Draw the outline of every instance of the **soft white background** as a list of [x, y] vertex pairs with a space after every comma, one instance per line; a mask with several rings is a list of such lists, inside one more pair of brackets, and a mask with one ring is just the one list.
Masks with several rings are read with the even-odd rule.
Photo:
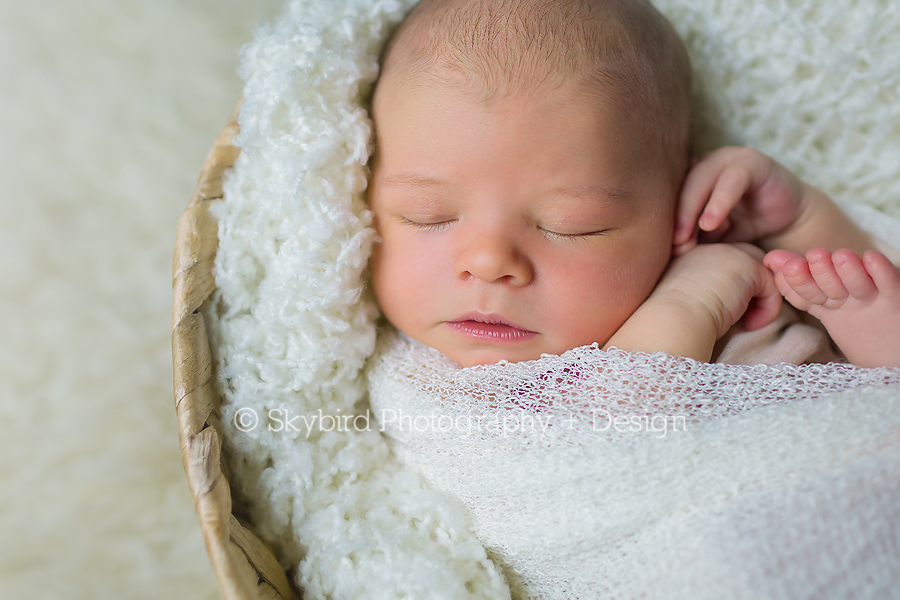
[[0, 2], [0, 339], [0, 598], [217, 598], [218, 594], [181, 465], [172, 392], [170, 343], [172, 250], [177, 219], [189, 199], [204, 157], [242, 90], [236, 72], [239, 46], [250, 40], [257, 25], [276, 16], [281, 0], [153, 1], [124, 0]]

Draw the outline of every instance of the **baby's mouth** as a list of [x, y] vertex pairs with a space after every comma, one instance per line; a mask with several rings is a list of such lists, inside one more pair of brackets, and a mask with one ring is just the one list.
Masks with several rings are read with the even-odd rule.
[[524, 340], [536, 335], [536, 332], [521, 328], [496, 315], [470, 314], [464, 316], [457, 320], [448, 322], [450, 327], [461, 334], [481, 340], [503, 342]]

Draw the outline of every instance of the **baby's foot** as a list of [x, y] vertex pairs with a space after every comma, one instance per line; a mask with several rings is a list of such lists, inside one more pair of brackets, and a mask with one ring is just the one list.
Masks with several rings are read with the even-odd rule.
[[805, 256], [784, 250], [775, 250], [765, 255], [764, 264], [774, 272], [777, 286], [786, 299], [797, 309], [806, 311], [821, 321], [835, 342], [850, 362], [865, 367], [900, 366], [900, 271], [883, 254], [873, 251], [866, 252], [861, 259], [855, 252], [845, 249], [830, 252], [822, 248], [813, 248]]

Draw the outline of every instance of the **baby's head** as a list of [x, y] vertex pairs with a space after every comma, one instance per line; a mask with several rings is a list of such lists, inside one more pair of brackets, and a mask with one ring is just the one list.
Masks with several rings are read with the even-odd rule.
[[376, 141], [368, 199], [382, 241], [376, 245], [371, 265], [373, 289], [387, 319], [407, 335], [440, 351], [462, 366], [533, 359], [595, 342], [603, 345], [648, 296], [670, 259], [675, 202], [688, 164], [690, 66], [684, 47], [667, 21], [644, 0], [424, 0], [411, 12], [387, 47], [373, 101]]

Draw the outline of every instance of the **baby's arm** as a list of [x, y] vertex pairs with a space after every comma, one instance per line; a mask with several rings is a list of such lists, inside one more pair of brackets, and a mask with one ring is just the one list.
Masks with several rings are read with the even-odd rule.
[[832, 251], [842, 248], [850, 249], [861, 255], [867, 251], [876, 249], [872, 239], [845, 215], [826, 194], [802, 181], [787, 169], [767, 156], [749, 148], [726, 147], [717, 150], [700, 159], [687, 176], [680, 196], [673, 242], [675, 255], [682, 254], [701, 241], [714, 242], [746, 242], [756, 244], [766, 250], [783, 249], [802, 254], [815, 247], [825, 247]]
[[824, 248], [813, 248], [804, 256], [784, 250], [774, 250], [766, 255], [763, 263], [773, 271], [779, 290], [794, 307], [808, 312], [822, 322], [832, 338], [850, 362], [865, 367], [893, 366], [900, 367], [900, 271], [882, 253], [871, 251], [864, 253], [861, 259], [855, 252], [844, 249], [832, 252]]
[[661, 351], [706, 362], [710, 360], [715, 343], [735, 323], [743, 317], [744, 326], [749, 330], [760, 328], [773, 320], [779, 312], [781, 298], [771, 273], [760, 261], [762, 253], [758, 248], [745, 244], [704, 244], [679, 257], [674, 258], [649, 297], [622, 326], [606, 344], [623, 350], [648, 352]]

